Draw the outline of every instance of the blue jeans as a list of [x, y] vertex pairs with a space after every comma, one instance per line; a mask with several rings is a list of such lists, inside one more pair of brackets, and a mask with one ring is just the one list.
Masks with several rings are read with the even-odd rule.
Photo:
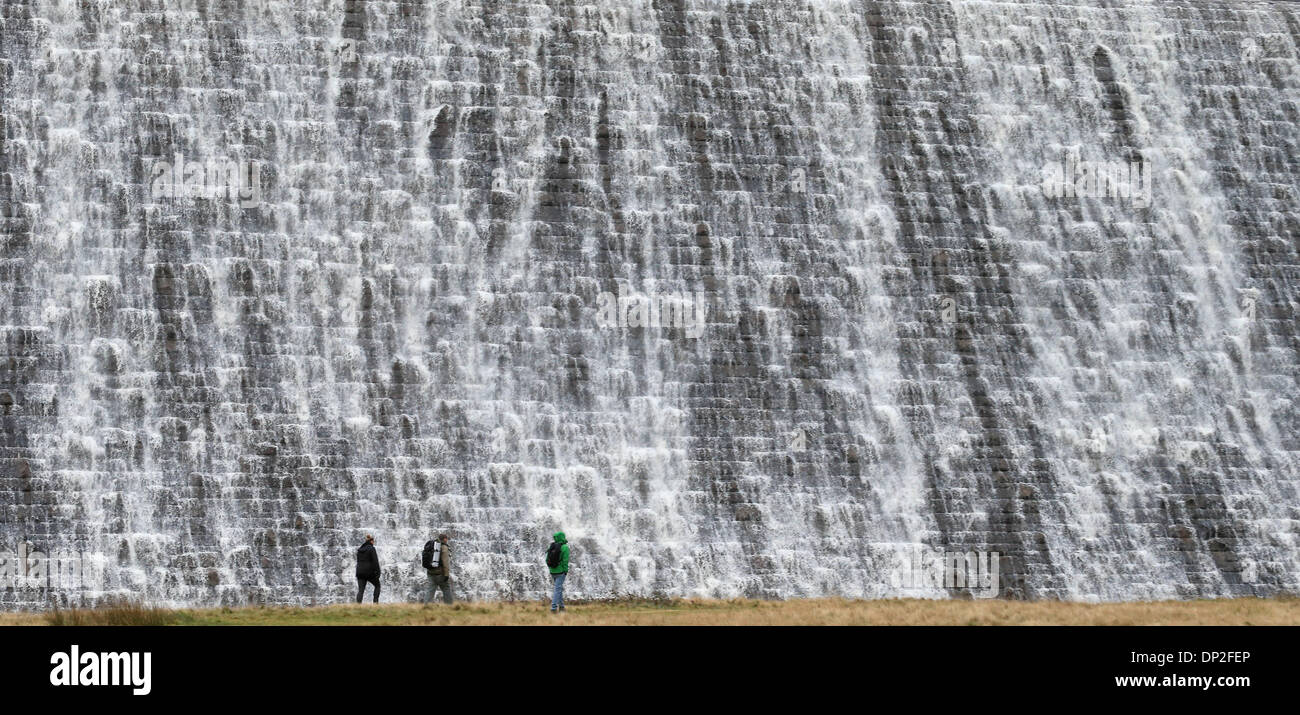
[[551, 574], [554, 581], [554, 587], [551, 605], [551, 610], [564, 609], [563, 600], [563, 586], [567, 573], [561, 573], [559, 574]]

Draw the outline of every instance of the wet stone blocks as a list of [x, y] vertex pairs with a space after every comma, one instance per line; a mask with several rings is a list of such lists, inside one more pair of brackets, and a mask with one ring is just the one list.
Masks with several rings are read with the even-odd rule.
[[[11, 609], [125, 596], [175, 604], [326, 603], [350, 598], [356, 546], [375, 533], [388, 600], [415, 597], [420, 546], [440, 530], [453, 535], [458, 591], [470, 598], [528, 597], [544, 591], [543, 551], [555, 529], [571, 537], [576, 595], [973, 597], [972, 589], [909, 580], [907, 551], [1000, 553], [997, 593], [1010, 598], [1121, 599], [1294, 593], [1300, 573], [1298, 282], [1300, 278], [1300, 15], [1289, 3], [869, 0], [851, 2], [656, 0], [647, 3], [349, 1], [330, 9], [309, 0], [198, 1], [183, 9], [131, 0], [108, 7], [6, 1], [0, 16], [0, 557], [25, 543], [54, 559], [77, 557], [82, 571], [43, 591], [27, 571], [0, 585], [0, 604]], [[1150, 163], [1150, 199], [1044, 194], [1043, 168], [1071, 161]], [[597, 321], [601, 294], [703, 301], [699, 336], [672, 320]], [[156, 168], [183, 154], [194, 194], [160, 195]], [[225, 162], [254, 167], [240, 202], [221, 192]]]

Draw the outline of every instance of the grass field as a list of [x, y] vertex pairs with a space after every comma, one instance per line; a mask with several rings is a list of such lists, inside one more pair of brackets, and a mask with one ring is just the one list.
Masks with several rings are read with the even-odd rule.
[[1300, 598], [1255, 599], [1238, 599], [1088, 604], [1052, 601], [1018, 601], [892, 600], [858, 601], [831, 599], [776, 601], [740, 600], [625, 600], [569, 604], [567, 614], [552, 616], [543, 602], [467, 603], [452, 605], [384, 604], [340, 605], [313, 607], [253, 607], [171, 610], [130, 605], [90, 610], [0, 614], [0, 625], [563, 625], [1300, 625]]

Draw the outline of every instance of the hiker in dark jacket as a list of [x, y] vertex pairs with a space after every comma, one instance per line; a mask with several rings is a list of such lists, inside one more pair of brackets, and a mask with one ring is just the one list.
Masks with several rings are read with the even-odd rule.
[[[570, 551], [564, 532], [558, 530], [553, 536], [554, 542], [548, 549], [548, 556], [547, 565], [553, 580], [553, 592], [550, 611], [553, 613], [565, 611], [563, 601], [563, 586], [569, 569]], [[558, 550], [558, 557], [554, 566], [551, 565], [550, 553]]]
[[374, 536], [367, 533], [364, 544], [357, 550], [357, 560], [356, 575], [358, 583], [357, 603], [362, 603], [365, 587], [367, 582], [373, 585], [373, 602], [378, 603], [380, 595], [380, 564], [374, 544]]
[[436, 541], [426, 545], [426, 551], [431, 547], [436, 547], [438, 555], [434, 564], [431, 568], [426, 568], [428, 580], [426, 593], [422, 601], [426, 604], [432, 602], [437, 590], [442, 589], [444, 603], [453, 604], [453, 597], [451, 588], [450, 553], [449, 536], [444, 533], [438, 536]]

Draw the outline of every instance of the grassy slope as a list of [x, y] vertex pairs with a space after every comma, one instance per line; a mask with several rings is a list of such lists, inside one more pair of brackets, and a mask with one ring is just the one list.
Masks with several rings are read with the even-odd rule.
[[207, 625], [535, 625], [554, 624], [587, 625], [1300, 625], [1300, 598], [1237, 599], [1089, 604], [1048, 601], [953, 601], [899, 600], [857, 601], [829, 599], [783, 601], [725, 600], [621, 601], [572, 604], [563, 616], [551, 616], [542, 602], [510, 603], [479, 603], [426, 606], [414, 604], [342, 605], [305, 608], [285, 607], [260, 607], [174, 610], [128, 607], [50, 614], [20, 613], [0, 614], [0, 624]]

